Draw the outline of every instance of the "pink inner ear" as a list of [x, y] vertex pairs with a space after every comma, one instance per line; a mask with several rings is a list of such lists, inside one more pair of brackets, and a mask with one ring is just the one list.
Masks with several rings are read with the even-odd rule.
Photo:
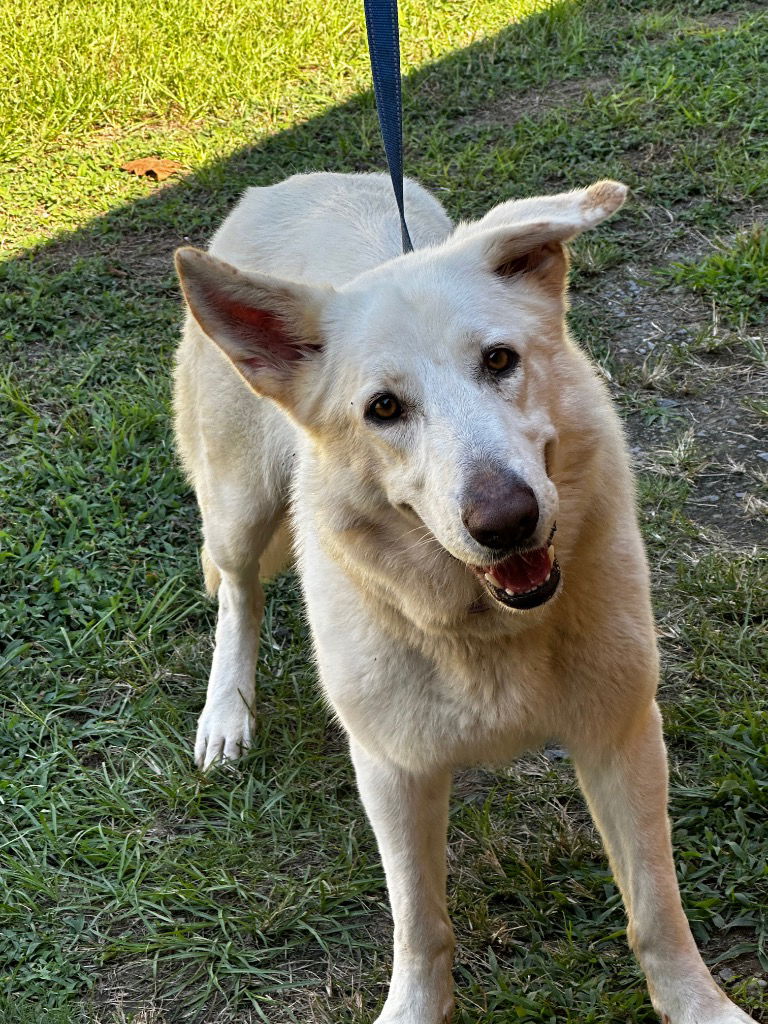
[[289, 333], [283, 320], [271, 312], [234, 301], [218, 297], [217, 305], [220, 313], [228, 322], [230, 329], [236, 333], [250, 350], [250, 354], [240, 361], [254, 368], [301, 359], [310, 351], [320, 347], [305, 342]]

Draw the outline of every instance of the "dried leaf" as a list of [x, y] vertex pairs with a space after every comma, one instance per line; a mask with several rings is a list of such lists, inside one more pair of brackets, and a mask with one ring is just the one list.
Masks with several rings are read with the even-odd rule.
[[157, 181], [161, 181], [171, 176], [182, 168], [182, 164], [176, 161], [151, 157], [135, 160], [122, 165], [120, 169], [129, 173], [147, 177]]

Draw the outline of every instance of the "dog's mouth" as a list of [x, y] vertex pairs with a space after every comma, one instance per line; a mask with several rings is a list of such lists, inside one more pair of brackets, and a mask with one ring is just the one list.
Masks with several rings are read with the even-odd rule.
[[561, 582], [561, 573], [552, 542], [555, 531], [554, 527], [546, 545], [539, 548], [515, 553], [500, 561], [484, 567], [478, 566], [471, 567], [494, 599], [504, 606], [518, 610], [528, 610], [544, 604], [554, 596]]

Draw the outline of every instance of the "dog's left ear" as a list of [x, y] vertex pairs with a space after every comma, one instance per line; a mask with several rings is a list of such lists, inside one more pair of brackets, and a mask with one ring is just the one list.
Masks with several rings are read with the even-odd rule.
[[459, 225], [453, 237], [460, 247], [473, 249], [496, 275], [508, 279], [526, 278], [555, 297], [561, 297], [564, 290], [568, 264], [564, 244], [609, 217], [624, 204], [628, 191], [627, 186], [618, 182], [605, 180], [583, 189], [554, 196], [511, 201], [496, 207], [479, 221]]

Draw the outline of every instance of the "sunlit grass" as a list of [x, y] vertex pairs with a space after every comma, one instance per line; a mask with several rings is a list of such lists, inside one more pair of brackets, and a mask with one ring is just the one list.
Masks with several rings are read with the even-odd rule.
[[[3, 126], [0, 159], [11, 159], [26, 153], [31, 142], [53, 143], [94, 131], [118, 132], [138, 121], [167, 121], [182, 125], [204, 118], [249, 118], [254, 135], [314, 113], [369, 86], [369, 70], [362, 4], [356, 0], [205, 0], [196, 4], [180, 0], [123, 0], [66, 0], [56, 5], [37, 0], [6, 0], [0, 13], [3, 43], [0, 53], [0, 122]], [[418, 0], [404, 0], [401, 6], [403, 68], [407, 70], [493, 34], [512, 21], [553, 4], [554, 0], [508, 0], [504, 4], [480, 0], [467, 4], [444, 0], [429, 4], [428, 16]]]

